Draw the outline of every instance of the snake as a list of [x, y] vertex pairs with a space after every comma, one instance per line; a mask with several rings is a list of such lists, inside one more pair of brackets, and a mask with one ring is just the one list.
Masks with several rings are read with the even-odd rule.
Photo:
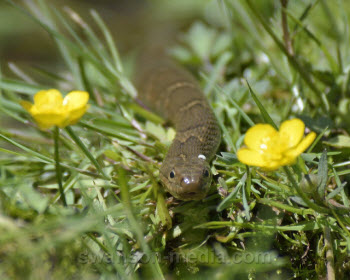
[[136, 76], [135, 81], [139, 101], [146, 107], [162, 117], [175, 127], [176, 134], [161, 165], [159, 172], [160, 181], [167, 191], [176, 198], [182, 200], [201, 200], [207, 195], [212, 181], [212, 174], [210, 164], [219, 146], [221, 139], [220, 127], [214, 113], [200, 87], [198, 82], [188, 70], [181, 66], [161, 51], [153, 50], [141, 55], [136, 64]]

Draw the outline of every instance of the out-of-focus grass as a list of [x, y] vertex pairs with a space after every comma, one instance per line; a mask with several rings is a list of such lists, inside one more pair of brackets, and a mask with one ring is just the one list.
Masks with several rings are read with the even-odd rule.
[[[87, 21], [71, 10], [54, 9], [43, 0], [38, 0], [22, 6], [7, 0], [6, 10], [12, 9], [50, 34], [66, 67], [64, 71], [42, 67], [10, 67], [12, 73], [0, 73], [0, 113], [17, 123], [0, 127], [0, 278], [60, 278], [109, 279], [214, 277], [218, 279], [310, 279], [324, 277], [342, 279], [349, 277], [350, 225], [349, 212], [350, 206], [347, 182], [349, 178], [349, 76], [348, 19], [350, 5], [344, 1], [291, 1], [284, 9], [279, 1], [191, 1], [173, 1], [170, 8], [166, 1], [150, 1], [148, 9], [163, 20], [171, 11], [178, 20], [180, 16], [196, 15], [197, 21], [179, 35], [179, 44], [168, 46], [170, 53], [198, 76], [219, 120], [223, 133], [222, 143], [212, 167], [215, 177], [209, 196], [200, 202], [178, 202], [162, 191], [158, 178], [158, 169], [174, 133], [174, 129], [162, 126], [162, 119], [136, 105], [134, 98], [136, 92], [126, 73], [129, 64], [123, 63], [102, 16], [92, 11], [91, 20]], [[312, 147], [291, 167], [269, 172], [247, 167], [238, 162], [235, 153], [242, 143], [245, 131], [255, 123], [266, 122], [277, 125], [290, 117], [299, 117], [319, 136]], [[60, 133], [60, 158], [63, 171], [63, 187], [68, 206], [64, 207], [61, 202], [55, 173], [54, 148], [51, 131], [40, 131], [18, 103], [22, 98], [31, 99], [37, 90], [53, 87], [67, 92], [73, 89], [88, 90], [91, 96], [89, 111], [78, 124]], [[88, 158], [74, 135], [78, 136], [93, 158]]]

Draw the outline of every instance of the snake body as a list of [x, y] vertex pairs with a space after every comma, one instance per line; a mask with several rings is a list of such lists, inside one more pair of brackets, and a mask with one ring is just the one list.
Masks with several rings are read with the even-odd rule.
[[176, 135], [160, 168], [160, 179], [166, 190], [172, 194], [173, 196], [182, 200], [199, 200], [206, 196], [211, 183], [212, 177], [209, 164], [215, 154], [221, 139], [220, 129], [215, 116], [196, 80], [188, 71], [177, 65], [165, 55], [161, 54], [161, 52], [153, 51], [153, 54], [142, 55], [138, 62], [137, 68], [136, 83], [138, 91], [138, 98], [142, 103], [155, 112], [171, 122], [175, 127], [176, 131]]

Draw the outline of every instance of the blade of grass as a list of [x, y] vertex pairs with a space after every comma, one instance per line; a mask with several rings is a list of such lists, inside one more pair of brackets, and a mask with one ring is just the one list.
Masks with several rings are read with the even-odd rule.
[[166, 205], [163, 192], [158, 191], [157, 200], [157, 212], [160, 218], [162, 225], [168, 229], [169, 231], [172, 227], [172, 220], [169, 214], [169, 212], [166, 206]]
[[47, 25], [41, 21], [37, 18], [33, 17], [29, 14], [30, 17], [36, 21], [53, 36], [56, 43], [66, 64], [70, 70], [73, 75], [75, 83], [77, 88], [82, 89], [83, 87], [82, 80], [79, 71], [78, 67], [77, 62], [74, 57], [69, 48], [69, 44], [67, 44], [67, 39], [59, 33], [58, 28], [53, 20], [52, 21], [53, 17], [45, 1], [39, 0], [38, 1], [45, 16], [45, 20], [50, 23]]
[[[56, 30], [52, 28], [48, 25], [39, 19], [40, 18], [35, 17], [18, 5], [11, 0], [4, 0], [6, 1], [40, 25], [42, 27], [51, 35], [55, 38], [65, 43], [65, 48], [69, 46], [69, 50], [73, 52], [79, 56], [79, 55], [83, 57], [93, 64], [110, 82], [114, 86], [116, 79], [124, 89], [130, 96], [135, 97], [137, 94], [136, 90], [130, 81], [126, 77], [122, 75], [118, 72], [101, 63], [91, 52], [82, 52], [81, 48], [77, 45], [69, 40], [64, 36]], [[71, 70], [75, 72], [75, 68], [73, 66]]]
[[9, 61], [8, 65], [11, 71], [17, 76], [21, 79], [28, 83], [29, 84], [37, 84], [32, 77], [31, 77], [27, 74], [14, 63], [10, 62]]
[[38, 73], [43, 76], [47, 79], [51, 79], [57, 82], [57, 81], [64, 82], [68, 82], [68, 81], [65, 77], [58, 75], [60, 74], [54, 73], [53, 73], [39, 66], [29, 66], [29, 69], [32, 70], [36, 71]]
[[239, 191], [245, 183], [247, 178], [247, 173], [245, 173], [242, 177], [238, 183], [235, 187], [233, 191], [223, 200], [221, 202], [217, 207], [215, 211], [220, 212], [227, 208], [229, 204], [231, 204], [233, 199], [235, 199]]
[[110, 180], [109, 176], [106, 175], [97, 161], [77, 135], [74, 132], [71, 127], [67, 126], [65, 129], [65, 130], [78, 146], [96, 168], [101, 175], [107, 180]]
[[29, 153], [31, 155], [45, 162], [50, 163], [55, 163], [55, 161], [48, 157], [33, 150], [11, 139], [2, 134], [0, 134], [0, 139], [4, 140], [20, 149], [25, 151]]
[[265, 40], [261, 35], [261, 33], [257, 27], [258, 25], [254, 23], [255, 19], [254, 17], [251, 17], [242, 4], [243, 1], [224, 0], [227, 6], [233, 11], [235, 11], [234, 20], [235, 20], [233, 24], [236, 24], [236, 21], [239, 20], [252, 38], [253, 38], [254, 42], [262, 51], [268, 58], [271, 64], [275, 70], [282, 78], [290, 83], [290, 75], [286, 74], [285, 67], [281, 66], [280, 56], [275, 54], [277, 52], [271, 52], [266, 44], [264, 44]]
[[[121, 67], [114, 68], [110, 62], [111, 59], [109, 58], [107, 53], [104, 47], [93, 31], [80, 17], [80, 16], [73, 11], [68, 9], [69, 13], [74, 20], [82, 27], [82, 31], [84, 32], [91, 42], [91, 44], [95, 50], [95, 54], [101, 58], [105, 67], [114, 75], [118, 77], [120, 84], [132, 97], [136, 97], [136, 91], [132, 84], [124, 74], [120, 71]], [[79, 38], [75, 32], [69, 25], [61, 15], [56, 11], [55, 11], [59, 17], [66, 27], [70, 32], [76, 39], [80, 47], [85, 50], [85, 53], [91, 53], [84, 42]], [[95, 61], [100, 61], [94, 54]], [[119, 60], [119, 66], [121, 63]]]
[[321, 139], [328, 129], [328, 127], [326, 127], [317, 137], [308, 149], [307, 152], [308, 154], [311, 153], [314, 148]]
[[[71, 189], [78, 180], [80, 176], [79, 173], [74, 173], [76, 174], [72, 174], [66, 181], [63, 186], [63, 193], [64, 193]], [[61, 197], [61, 192], [57, 193], [56, 194], [51, 200], [51, 203], [56, 203]]]
[[24, 94], [33, 95], [39, 91], [42, 90], [51, 88], [49, 86], [37, 85], [30, 84], [20, 81], [10, 79], [6, 79], [2, 78], [4, 79], [0, 79], [0, 88], [4, 90], [6, 90], [23, 93]]
[[325, 196], [325, 191], [328, 178], [328, 172], [327, 155], [327, 151], [325, 148], [321, 156], [318, 167], [318, 182], [317, 191], [319, 196], [323, 201]]
[[215, 89], [219, 94], [223, 94], [226, 95], [230, 102], [237, 110], [242, 117], [247, 123], [248, 125], [252, 126], [256, 125], [255, 124], [251, 118], [242, 110], [241, 106], [238, 105], [234, 99], [222, 90], [222, 88], [217, 85], [215, 88]]
[[323, 207], [320, 206], [311, 201], [306, 195], [303, 191], [300, 186], [296, 181], [292, 173], [288, 167], [283, 167], [283, 169], [287, 175], [287, 176], [293, 187], [306, 204], [307, 205], [312, 209], [320, 213], [329, 213], [331, 212], [330, 209]]
[[246, 170], [248, 171], [244, 174], [247, 176], [247, 183], [245, 183], [242, 187], [242, 201], [245, 214], [245, 217], [247, 221], [250, 221], [251, 217], [250, 210], [248, 202], [249, 193], [251, 185], [251, 177], [249, 168], [247, 165]]
[[209, 80], [207, 82], [203, 90], [206, 95], [209, 96], [211, 92], [214, 88], [217, 80], [222, 74], [222, 73], [224, 69], [231, 60], [232, 58], [232, 54], [229, 52], [225, 52], [220, 56], [218, 60], [214, 66], [214, 69], [211, 71]]
[[135, 233], [138, 241], [143, 251], [147, 256], [150, 261], [146, 264], [149, 267], [154, 279], [164, 279], [164, 277], [161, 270], [157, 259], [154, 254], [149, 248], [145, 240], [142, 230], [139, 225], [139, 223], [136, 219], [133, 213], [132, 204], [131, 199], [126, 180], [125, 176], [125, 172], [123, 168], [118, 168], [118, 180], [121, 192], [122, 200], [124, 207], [125, 212], [131, 227]]
[[268, 199], [262, 198], [258, 200], [259, 203], [271, 206], [284, 210], [301, 215], [313, 215], [315, 214], [314, 210], [308, 209], [298, 208], [288, 205], [282, 203], [277, 201], [274, 201], [270, 199]]
[[346, 194], [344, 188], [344, 187], [347, 183], [348, 182], [341, 183], [340, 179], [336, 170], [335, 171], [335, 166], [333, 165], [332, 169], [337, 186], [337, 189], [336, 189], [327, 196], [327, 200], [333, 198], [332, 194], [336, 195], [338, 189], [339, 191], [340, 189], [343, 202], [346, 207], [350, 207], [350, 203], [349, 199]]
[[102, 133], [102, 134], [115, 137], [121, 140], [126, 140], [136, 144], [139, 144], [140, 142], [139, 138], [138, 138], [134, 136], [128, 135], [124, 133], [119, 133], [105, 127], [101, 127], [94, 125], [81, 121], [80, 124], [83, 127]]
[[273, 224], [270, 225], [266, 224], [262, 225], [255, 222], [243, 223], [231, 221], [215, 221], [211, 222], [205, 223], [193, 228], [199, 228], [216, 229], [228, 227], [234, 227], [246, 229], [259, 230], [263, 230], [288, 231], [311, 231], [316, 230], [321, 228], [320, 221], [307, 221], [289, 225], [284, 226], [280, 226]]
[[306, 26], [298, 19], [291, 13], [286, 9], [285, 10], [286, 14], [287, 12], [288, 17], [292, 19], [297, 25], [297, 26], [301, 28], [311, 40], [313, 40], [326, 56], [331, 68], [334, 73], [337, 73], [339, 69], [336, 62], [328, 50], [322, 43]]
[[108, 47], [111, 54], [117, 71], [121, 72], [124, 70], [123, 69], [120, 57], [112, 36], [104, 22], [97, 12], [95, 10], [91, 10], [91, 14], [93, 18], [99, 27], [103, 34], [105, 38]]
[[[296, 57], [289, 54], [284, 45], [278, 38], [276, 34], [272, 30], [269, 25], [263, 17], [258, 11], [255, 6], [250, 0], [246, 0], [247, 5], [259, 21], [265, 30], [271, 37], [279, 48], [285, 55], [291, 64], [300, 74], [300, 76], [310, 88], [313, 95], [313, 100], [316, 106], [320, 103], [322, 107], [325, 112], [329, 112], [330, 107], [326, 97], [324, 93], [319, 90], [310, 77], [309, 73], [305, 69], [299, 62]], [[322, 97], [320, 102], [319, 97]]]
[[269, 124], [277, 130], [279, 129], [272, 119], [262, 104], [258, 98], [255, 94], [250, 86], [249, 82], [246, 80], [247, 85], [251, 94], [251, 95], [259, 109], [262, 116], [265, 122]]

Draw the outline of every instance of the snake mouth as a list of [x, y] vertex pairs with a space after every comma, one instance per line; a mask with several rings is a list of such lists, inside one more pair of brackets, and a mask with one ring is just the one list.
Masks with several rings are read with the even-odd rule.
[[180, 194], [179, 193], [178, 197], [183, 200], [200, 200], [204, 198], [205, 196], [205, 194], [200, 192], [185, 192]]
[[194, 197], [198, 194], [195, 192], [189, 192], [184, 194], [186, 196], [188, 196]]

